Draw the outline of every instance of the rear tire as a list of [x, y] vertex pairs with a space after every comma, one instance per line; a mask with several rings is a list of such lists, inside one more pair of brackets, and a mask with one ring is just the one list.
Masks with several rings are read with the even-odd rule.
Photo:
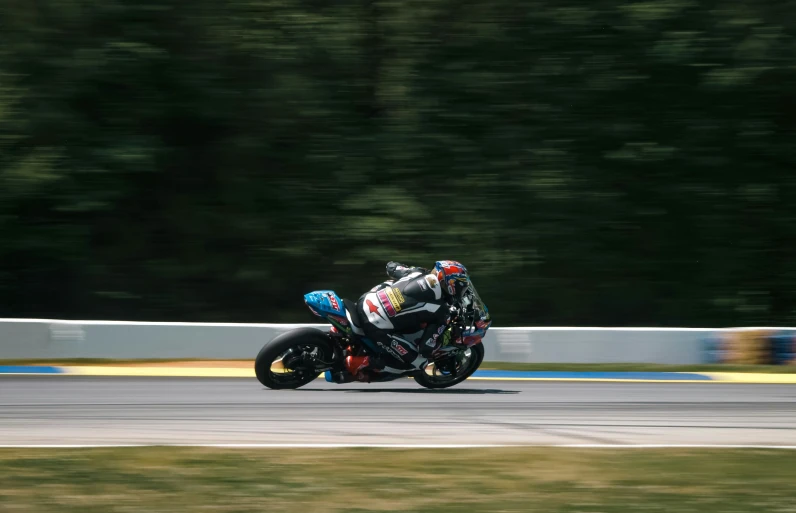
[[454, 379], [444, 381], [437, 378], [434, 378], [424, 371], [419, 372], [413, 376], [414, 380], [420, 385], [429, 389], [442, 389], [451, 387], [460, 383], [471, 376], [480, 366], [483, 361], [485, 352], [482, 342], [469, 348], [472, 352], [467, 366], [462, 373], [457, 375]]
[[314, 346], [318, 348], [324, 361], [332, 361], [334, 351], [326, 333], [313, 328], [298, 328], [279, 335], [265, 344], [256, 357], [254, 367], [258, 382], [271, 389], [297, 389], [309, 383], [317, 378], [319, 373], [312, 371], [297, 371], [293, 373], [286, 373], [281, 375], [272, 371], [272, 366], [275, 360], [289, 349], [300, 346]]

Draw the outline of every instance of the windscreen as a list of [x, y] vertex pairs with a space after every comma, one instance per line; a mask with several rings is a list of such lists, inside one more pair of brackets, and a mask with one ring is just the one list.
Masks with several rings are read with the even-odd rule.
[[486, 320], [489, 316], [488, 309], [478, 293], [471, 279], [469, 281], [469, 288], [462, 301], [465, 311], [473, 310], [472, 321], [474, 322], [480, 320]]

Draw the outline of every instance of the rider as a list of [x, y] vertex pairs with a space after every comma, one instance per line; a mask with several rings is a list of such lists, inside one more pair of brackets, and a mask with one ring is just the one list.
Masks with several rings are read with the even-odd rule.
[[[472, 290], [472, 284], [466, 268], [459, 262], [448, 260], [436, 261], [433, 270], [417, 267], [410, 267], [394, 262], [389, 262], [386, 267], [387, 275], [393, 279], [379, 284], [361, 296], [356, 306], [366, 337], [375, 344], [379, 354], [372, 356], [348, 356], [345, 361], [346, 368], [351, 377], [359, 381], [368, 381], [371, 372], [394, 374], [399, 374], [422, 367], [431, 355], [444, 344], [440, 337], [451, 322], [458, 314], [457, 308], [465, 294]], [[482, 338], [491, 323], [487, 314], [478, 324], [476, 332], [468, 335]]]

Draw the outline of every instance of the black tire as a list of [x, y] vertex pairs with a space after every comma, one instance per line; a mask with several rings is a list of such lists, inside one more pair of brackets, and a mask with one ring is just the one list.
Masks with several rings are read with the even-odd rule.
[[484, 348], [482, 342], [471, 347], [472, 353], [467, 367], [464, 373], [458, 374], [455, 379], [443, 381], [436, 381], [425, 372], [421, 372], [413, 376], [414, 380], [420, 385], [429, 389], [442, 389], [451, 387], [460, 383], [471, 376], [480, 366], [483, 361], [484, 355]]
[[309, 383], [318, 377], [318, 373], [313, 372], [298, 374], [292, 377], [287, 375], [279, 377], [272, 371], [271, 366], [278, 357], [293, 347], [301, 345], [308, 345], [317, 346], [323, 353], [323, 359], [327, 361], [331, 360], [333, 356], [333, 349], [327, 334], [314, 328], [298, 328], [279, 335], [265, 344], [256, 357], [254, 367], [257, 378], [260, 383], [271, 389], [296, 389]]

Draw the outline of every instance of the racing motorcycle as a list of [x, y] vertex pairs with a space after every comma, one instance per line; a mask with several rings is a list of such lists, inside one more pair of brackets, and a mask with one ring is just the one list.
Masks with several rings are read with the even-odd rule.
[[[354, 302], [340, 298], [333, 290], [322, 290], [305, 294], [304, 301], [313, 314], [325, 320], [331, 325], [328, 331], [310, 327], [301, 327], [282, 333], [265, 344], [255, 359], [255, 372], [259, 382], [271, 389], [297, 389], [324, 375], [327, 382], [333, 382], [333, 373], [345, 372], [344, 361], [347, 356], [379, 355], [375, 343], [366, 337], [362, 328], [363, 324]], [[487, 309], [472, 284], [464, 297], [452, 307], [452, 321], [441, 335], [443, 342], [421, 369], [407, 371], [401, 374], [376, 374], [369, 382], [384, 382], [409, 376], [422, 386], [430, 389], [440, 389], [457, 385], [472, 375], [480, 366], [485, 355], [481, 337], [492, 323]]]

